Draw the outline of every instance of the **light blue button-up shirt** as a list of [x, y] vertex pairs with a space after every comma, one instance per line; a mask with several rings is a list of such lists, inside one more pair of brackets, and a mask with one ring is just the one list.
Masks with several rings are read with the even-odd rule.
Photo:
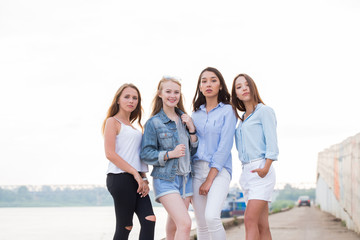
[[216, 168], [219, 172], [224, 168], [229, 172], [231, 177], [232, 171], [232, 158], [231, 153], [237, 120], [235, 114], [231, 105], [220, 102], [214, 109], [207, 113], [205, 105], [201, 105], [199, 109], [192, 114], [193, 121], [196, 128], [199, 143], [198, 146], [197, 152], [193, 157], [193, 161], [201, 160], [209, 162], [209, 168]]
[[239, 125], [236, 130], [235, 137], [236, 146], [238, 151], [238, 155], [240, 160], [243, 164], [247, 163], [251, 160], [262, 158], [265, 159], [277, 160], [279, 152], [278, 148], [276, 128], [277, 124], [276, 117], [274, 112], [272, 108], [261, 103], [259, 103], [254, 110], [244, 121], [240, 121]]

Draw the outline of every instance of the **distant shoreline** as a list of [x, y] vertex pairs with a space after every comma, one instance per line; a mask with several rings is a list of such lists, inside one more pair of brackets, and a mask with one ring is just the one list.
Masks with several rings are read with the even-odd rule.
[[[95, 186], [91, 188], [55, 188], [51, 186], [43, 186], [39, 189], [32, 188], [31, 186], [20, 186], [16, 188], [2, 188], [0, 185], [0, 208], [32, 207], [90, 207], [109, 206], [113, 206], [113, 199], [105, 186]], [[161, 206], [160, 204], [154, 201], [154, 195], [151, 190], [149, 194], [153, 207]]]

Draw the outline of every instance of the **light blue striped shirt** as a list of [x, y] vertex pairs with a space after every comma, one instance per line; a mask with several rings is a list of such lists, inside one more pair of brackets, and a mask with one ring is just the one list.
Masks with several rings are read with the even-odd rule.
[[244, 121], [240, 121], [239, 125], [236, 130], [235, 137], [236, 146], [238, 151], [238, 155], [240, 160], [243, 164], [247, 163], [251, 160], [262, 158], [265, 159], [277, 160], [279, 152], [278, 148], [276, 128], [277, 124], [275, 113], [272, 108], [261, 103], [259, 103], [254, 110]]
[[202, 160], [209, 162], [209, 168], [216, 168], [219, 172], [224, 168], [232, 175], [232, 158], [231, 153], [237, 120], [235, 114], [231, 105], [220, 102], [214, 109], [207, 113], [205, 105], [201, 105], [199, 109], [192, 114], [193, 121], [195, 125], [199, 142], [197, 152], [193, 157], [193, 161]]

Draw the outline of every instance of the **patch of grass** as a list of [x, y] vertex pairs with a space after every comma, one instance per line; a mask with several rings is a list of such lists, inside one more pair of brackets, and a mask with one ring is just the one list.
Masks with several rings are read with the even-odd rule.
[[282, 209], [291, 208], [292, 208], [296, 205], [295, 204], [293, 201], [289, 200], [278, 200], [272, 203], [271, 204], [271, 212], [274, 213], [280, 212]]
[[346, 227], [346, 221], [342, 220], [341, 223], [342, 226], [345, 227]]
[[233, 223], [236, 227], [237, 225], [238, 227], [239, 223], [237, 216], [234, 216], [233, 219]]

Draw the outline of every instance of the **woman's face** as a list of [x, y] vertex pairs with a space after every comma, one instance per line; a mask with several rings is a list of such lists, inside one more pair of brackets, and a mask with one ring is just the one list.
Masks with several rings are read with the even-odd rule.
[[238, 99], [244, 102], [249, 102], [253, 99], [251, 99], [251, 95], [250, 88], [249, 88], [247, 80], [242, 76], [241, 76], [237, 78], [235, 82], [236, 95]]
[[171, 81], [167, 81], [162, 84], [162, 88], [160, 93], [159, 96], [162, 100], [164, 108], [165, 107], [169, 107], [171, 108], [176, 107], [180, 99], [181, 93], [181, 87], [176, 83]]
[[139, 100], [137, 91], [133, 88], [129, 87], [126, 87], [122, 92], [118, 100], [118, 102], [120, 110], [128, 112], [131, 112], [135, 110], [138, 104], [138, 102]]
[[220, 80], [218, 78], [215, 73], [214, 73], [210, 71], [204, 71], [201, 76], [199, 88], [202, 93], [206, 98], [217, 97], [221, 88]]

